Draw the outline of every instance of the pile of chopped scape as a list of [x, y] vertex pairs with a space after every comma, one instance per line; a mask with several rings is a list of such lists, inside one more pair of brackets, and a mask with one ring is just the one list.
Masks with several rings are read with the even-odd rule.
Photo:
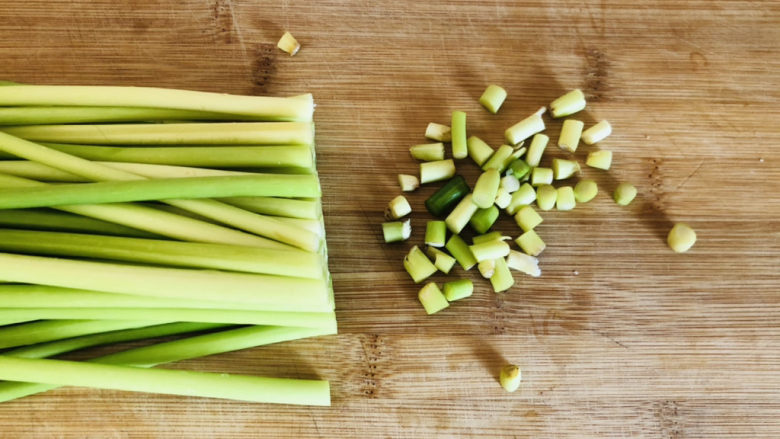
[[[554, 209], [568, 211], [574, 209], [578, 203], [587, 203], [598, 194], [598, 186], [594, 180], [581, 179], [573, 186], [552, 184], [578, 175], [582, 168], [575, 159], [552, 158], [550, 167], [539, 166], [550, 138], [542, 133], [545, 129], [544, 116], [548, 109], [552, 118], [564, 118], [585, 109], [587, 100], [581, 90], [577, 89], [567, 93], [505, 130], [505, 143], [495, 149], [476, 136], [467, 136], [465, 112], [453, 111], [450, 126], [434, 123], [428, 125], [424, 136], [436, 142], [412, 146], [409, 153], [420, 162], [419, 176], [401, 173], [397, 178], [403, 192], [414, 191], [422, 184], [446, 181], [425, 203], [426, 209], [438, 219], [427, 222], [425, 237], [426, 251], [414, 245], [404, 259], [404, 267], [416, 284], [422, 282], [438, 271], [449, 274], [456, 261], [465, 272], [476, 266], [483, 277], [489, 280], [495, 293], [506, 291], [516, 283], [510, 268], [535, 277], [541, 276], [537, 258], [547, 246], [534, 229], [544, 221], [539, 212]], [[558, 148], [574, 154], [581, 141], [591, 147], [611, 135], [612, 127], [605, 119], [584, 130], [584, 122], [568, 117], [563, 123], [558, 140]], [[425, 284], [419, 292], [419, 299], [428, 315], [443, 310], [451, 302], [471, 295], [473, 286], [468, 278], [443, 284], [443, 291], [433, 282]], [[390, 202], [386, 214], [390, 221], [382, 224], [385, 243], [405, 241], [411, 236], [411, 222], [403, 218], [413, 211], [405, 196], [399, 195]], [[498, 112], [508, 93], [498, 85], [489, 85], [479, 100], [490, 113]], [[467, 157], [483, 171], [471, 189], [462, 176], [456, 174], [455, 160]], [[585, 165], [605, 171], [610, 170], [613, 152], [605, 149], [593, 149], [587, 156]], [[500, 232], [491, 230], [502, 211], [514, 217], [519, 229], [517, 236], [506, 236]], [[620, 183], [613, 195], [614, 202], [622, 206], [629, 205], [638, 192], [630, 183]], [[678, 226], [669, 244], [677, 251], [690, 248], [692, 232], [681, 233]], [[467, 224], [477, 233], [470, 245], [460, 236]], [[445, 141], [451, 144], [451, 158], [446, 158]], [[519, 250], [512, 249], [510, 243], [513, 239]], [[682, 235], [686, 238], [684, 244], [679, 244]]]

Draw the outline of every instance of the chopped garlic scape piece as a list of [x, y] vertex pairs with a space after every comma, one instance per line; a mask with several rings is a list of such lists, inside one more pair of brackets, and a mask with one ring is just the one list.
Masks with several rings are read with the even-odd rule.
[[613, 193], [613, 199], [618, 205], [625, 206], [631, 203], [637, 194], [637, 190], [632, 184], [628, 183], [620, 183]]
[[537, 167], [540, 163], [541, 158], [544, 151], [549, 141], [549, 137], [543, 134], [536, 134], [533, 138], [529, 147], [528, 151], [526, 155], [526, 163], [531, 167]]
[[460, 159], [467, 157], [468, 153], [467, 144], [466, 117], [466, 113], [461, 111], [453, 111], [451, 121], [451, 142], [453, 158]]
[[552, 163], [553, 175], [555, 180], [560, 180], [568, 178], [581, 171], [580, 166], [578, 162], [574, 160], [568, 160], [564, 159], [554, 158]]
[[543, 222], [542, 217], [530, 206], [528, 205], [523, 207], [519, 210], [515, 216], [515, 219], [518, 225], [522, 230], [526, 232], [535, 228], [535, 227]]
[[490, 279], [493, 275], [495, 271], [495, 260], [491, 259], [490, 260], [486, 260], [479, 263], [477, 267], [482, 277], [486, 279]]
[[509, 193], [513, 193], [517, 191], [520, 187], [520, 183], [518, 179], [515, 175], [507, 175], [502, 178], [501, 179], [499, 187], [506, 189]]
[[518, 270], [533, 277], [538, 277], [541, 275], [541, 271], [538, 266], [538, 259], [533, 256], [528, 255], [524, 253], [513, 250], [512, 249], [506, 259], [507, 265], [510, 269]]
[[582, 110], [586, 107], [586, 101], [583, 92], [579, 89], [575, 89], [554, 100], [550, 105], [550, 110], [553, 118], [558, 118], [570, 115]]
[[575, 198], [578, 203], [586, 203], [590, 201], [597, 195], [598, 191], [598, 187], [596, 183], [592, 180], [581, 180], [575, 185], [574, 192]]
[[544, 242], [534, 230], [530, 230], [519, 236], [515, 241], [522, 250], [527, 254], [533, 256], [538, 256], [546, 248], [546, 244]]
[[456, 262], [455, 258], [442, 252], [436, 255], [434, 261], [434, 266], [445, 274], [449, 274], [449, 273]]
[[420, 185], [419, 180], [416, 176], [407, 174], [398, 174], [398, 181], [402, 191], [407, 192], [413, 191], [417, 189]]
[[612, 158], [612, 151], [606, 150], [601, 150], [595, 151], [589, 153], [586, 160], [586, 164], [591, 167], [604, 170], [608, 170], [611, 166]]
[[687, 251], [695, 244], [697, 237], [695, 231], [688, 225], [684, 223], [676, 223], [670, 231], [667, 237], [667, 243], [672, 250], [678, 253], [682, 253]]
[[298, 52], [301, 47], [299, 43], [289, 32], [285, 32], [278, 42], [277, 47], [287, 53], [293, 56]]
[[425, 137], [429, 139], [441, 142], [449, 142], [451, 139], [451, 131], [450, 127], [446, 125], [430, 122], [426, 128]]
[[449, 273], [456, 262], [455, 258], [444, 252], [434, 247], [429, 246], [427, 249], [428, 256], [434, 260], [434, 266], [440, 271], [446, 274]]
[[494, 151], [489, 145], [479, 138], [475, 136], [472, 136], [467, 139], [467, 148], [469, 157], [479, 166], [481, 166], [493, 155]]
[[495, 201], [495, 205], [500, 209], [504, 209], [508, 207], [512, 199], [512, 195], [504, 188], [500, 187], [497, 193]]
[[465, 226], [478, 209], [478, 205], [474, 204], [472, 194], [468, 194], [463, 198], [447, 217], [445, 220], [447, 226], [452, 233], [456, 234], [460, 233]]
[[507, 265], [505, 259], [503, 257], [495, 259], [495, 270], [493, 275], [490, 279], [494, 292], [499, 293], [508, 290], [515, 282], [514, 278]]
[[486, 209], [490, 207], [493, 203], [497, 194], [501, 179], [499, 171], [495, 169], [489, 169], [481, 174], [476, 182], [474, 187], [472, 200], [479, 208]]
[[443, 221], [433, 220], [435, 221], [428, 221], [426, 227], [425, 240], [425, 244], [430, 246], [437, 247], [444, 247], [446, 240], [446, 223]]
[[472, 239], [472, 243], [475, 245], [497, 240], [502, 241], [510, 240], [512, 238], [508, 236], [503, 236], [501, 232], [497, 231], [486, 233], [486, 234], [474, 236]]
[[557, 188], [556, 208], [560, 211], [565, 211], [572, 210], [576, 205], [576, 201], [573, 188], [570, 186], [565, 186]]
[[611, 134], [612, 130], [610, 123], [606, 120], [603, 120], [589, 128], [583, 132], [581, 137], [582, 141], [589, 145], [594, 144], [602, 140], [607, 137]]
[[499, 86], [491, 83], [485, 90], [479, 100], [480, 104], [493, 114], [497, 113], [507, 96], [506, 90]]
[[558, 144], [560, 148], [573, 153], [576, 151], [581, 135], [584, 124], [582, 121], [572, 119], [568, 119], [563, 122]]
[[486, 233], [490, 229], [497, 219], [499, 215], [498, 207], [492, 205], [486, 209], [480, 209], [473, 215], [469, 221], [469, 223], [474, 230], [478, 233]]
[[484, 164], [483, 163], [482, 169], [485, 170], [491, 169], [495, 169], [499, 171], [499, 173], [504, 171], [506, 164], [507, 160], [511, 158], [513, 153], [515, 152], [514, 148], [510, 145], [505, 144], [500, 146]]
[[469, 249], [477, 261], [480, 262], [490, 259], [502, 258], [509, 254], [510, 248], [506, 242], [502, 240], [493, 240], [485, 242], [469, 246]]
[[532, 170], [531, 177], [531, 186], [539, 186], [543, 184], [551, 184], [553, 180], [553, 170], [550, 168], [537, 167]]
[[428, 283], [419, 290], [418, 298], [428, 315], [433, 314], [447, 308], [449, 304], [444, 295], [435, 283], [431, 282]]
[[447, 160], [442, 160], [420, 163], [420, 180], [422, 184], [448, 179], [454, 176], [456, 171], [454, 163], [452, 159], [445, 159]]
[[505, 131], [505, 138], [509, 144], [516, 145], [531, 136], [544, 130], [545, 129], [545, 125], [541, 116], [544, 112], [546, 108], [542, 107], [533, 114], [517, 123]]
[[508, 392], [513, 392], [517, 390], [521, 382], [521, 372], [518, 366], [510, 364], [502, 368], [500, 372], [499, 381], [502, 387]]
[[407, 219], [406, 221], [386, 222], [382, 224], [383, 234], [385, 242], [388, 243], [407, 240], [411, 234], [411, 225], [410, 220]]
[[403, 263], [405, 269], [416, 284], [426, 279], [435, 273], [437, 269], [424, 253], [415, 245], [404, 258]]
[[428, 144], [421, 144], [410, 147], [410, 153], [415, 159], [423, 161], [432, 161], [443, 160], [445, 155], [444, 143], [430, 143]]
[[507, 174], [515, 177], [519, 183], [522, 178], [524, 182], [527, 179], [529, 174], [531, 170], [531, 166], [529, 166], [527, 162], [520, 158], [517, 158], [510, 163], [506, 172]]
[[516, 145], [509, 157], [505, 159], [502, 165], [501, 172], [508, 168], [511, 164], [518, 160], [526, 153], [527, 150], [528, 149], [522, 146], [524, 142]]
[[470, 270], [477, 262], [469, 249], [469, 247], [463, 239], [458, 235], [452, 235], [445, 245], [445, 247], [461, 266], [466, 271]]
[[521, 207], [532, 204], [536, 200], [537, 194], [533, 187], [528, 183], [524, 183], [517, 191], [512, 194], [512, 197], [510, 202], [506, 209], [508, 214], [513, 215], [517, 213]]
[[386, 213], [387, 217], [391, 219], [397, 219], [402, 217], [408, 214], [412, 211], [411, 207], [407, 199], [403, 195], [399, 195], [390, 201]]
[[557, 199], [557, 190], [551, 185], [547, 184], [543, 184], [538, 187], [536, 191], [536, 198], [537, 206], [542, 210], [546, 211], [551, 209], [555, 206]]
[[473, 282], [469, 279], [459, 279], [459, 280], [448, 282], [444, 284], [443, 289], [445, 297], [450, 302], [471, 296], [473, 292]]

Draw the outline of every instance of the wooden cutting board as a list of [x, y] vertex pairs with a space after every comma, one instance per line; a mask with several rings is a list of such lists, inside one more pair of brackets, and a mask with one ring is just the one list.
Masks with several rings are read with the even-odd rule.
[[[0, 437], [292, 437], [296, 438], [561, 437], [767, 438], [780, 436], [780, 221], [780, 60], [780, 8], [777, 2], [703, 1], [500, 2], [490, 1], [301, 2], [199, 1], [0, 1], [0, 79], [39, 83], [153, 85], [250, 94], [291, 95], [311, 91], [317, 100], [318, 156], [341, 334], [183, 362], [175, 368], [322, 379], [332, 382], [332, 408], [291, 407], [70, 388], [0, 405]], [[417, 170], [406, 148], [420, 142], [428, 121], [447, 123], [452, 109], [467, 111], [469, 132], [497, 146], [505, 128], [571, 88], [583, 88], [590, 105], [579, 117], [588, 124], [608, 118], [615, 133], [600, 146], [615, 151], [611, 171], [584, 170], [602, 189], [597, 199], [570, 212], [547, 212], [538, 230], [549, 246], [541, 258], [542, 278], [516, 275], [517, 285], [505, 295], [495, 295], [476, 272], [453, 272], [476, 281], [475, 295], [434, 316], [425, 316], [416, 300], [416, 287], [401, 268], [403, 253], [421, 240], [427, 215], [421, 205], [433, 186], [412, 194], [414, 235], [408, 244], [382, 245], [380, 227], [384, 205], [398, 193], [395, 174]], [[690, 254], [672, 254], [663, 239], [674, 221], [687, 221], [700, 237]], [[504, 85], [510, 95], [498, 115], [487, 114], [476, 101], [489, 83]], [[507, 361], [521, 365], [525, 379], [519, 391], [508, 395], [496, 382], [497, 371]], [[633, 182], [640, 191], [635, 203], [623, 208], [612, 203], [609, 193], [621, 181]], [[276, 49], [275, 42], [288, 29], [304, 46], [293, 59]], [[512, 219], [503, 218], [497, 229], [517, 235]], [[457, 165], [472, 180], [476, 169], [467, 160]], [[551, 122], [547, 133], [556, 141], [561, 122]], [[581, 161], [591, 148], [582, 146], [575, 156]], [[552, 144], [547, 158], [564, 155]]]

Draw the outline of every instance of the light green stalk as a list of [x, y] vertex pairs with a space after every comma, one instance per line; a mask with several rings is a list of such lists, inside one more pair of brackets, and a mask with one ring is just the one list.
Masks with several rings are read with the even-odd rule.
[[314, 141], [314, 125], [309, 122], [227, 122], [225, 123], [175, 123], [153, 124], [36, 125], [2, 127], [0, 130], [12, 135], [33, 141], [68, 143], [77, 143], [111, 145], [312, 145]]
[[13, 309], [0, 309], [0, 318], [27, 318], [52, 319], [90, 319], [123, 320], [150, 319], [150, 324], [157, 324], [170, 321], [180, 321], [233, 324], [270, 325], [292, 326], [322, 328], [335, 328], [336, 322], [334, 312], [299, 312], [277, 311], [206, 309], [174, 308], [15, 308]]
[[[252, 246], [257, 247], [287, 249], [287, 245], [264, 238], [189, 217], [178, 215], [141, 205], [122, 203], [116, 203], [108, 205], [89, 205], [89, 204], [54, 207], [55, 209], [130, 227], [159, 235], [186, 241], [205, 242]], [[47, 184], [32, 180], [0, 174], [0, 184], [7, 188], [47, 186]], [[0, 211], [1, 217], [11, 211]], [[94, 231], [100, 232], [98, 228]]]
[[324, 269], [320, 255], [291, 248], [289, 250], [267, 249], [243, 246], [109, 236], [38, 231], [0, 229], [0, 250], [15, 253], [70, 257], [77, 257], [145, 263], [150, 264], [201, 268], [319, 279], [323, 277]]
[[269, 219], [291, 226], [314, 233], [318, 238], [318, 245], [324, 236], [324, 223], [319, 219], [310, 219], [294, 218], [279, 216], [268, 216]]
[[314, 405], [330, 405], [329, 382], [322, 381], [274, 378], [161, 369], [145, 369], [123, 366], [43, 359], [26, 359], [0, 356], [0, 378], [18, 381], [44, 382], [49, 384], [83, 386], [97, 388], [194, 396], [233, 399], [254, 402]]
[[[239, 175], [249, 175], [253, 173], [238, 171], [167, 165], [102, 161], [93, 161], [93, 163], [117, 170], [151, 179], [201, 177]], [[0, 165], [0, 173], [36, 180], [51, 182], [89, 182], [91, 179], [34, 161], [22, 160], [1, 160]], [[6, 154], [10, 157], [17, 158], [11, 154]]]
[[139, 320], [135, 319], [127, 320], [84, 320], [80, 319], [39, 321], [12, 326], [0, 328], [0, 349], [28, 345], [96, 333], [132, 328], [144, 327], [168, 322], [171, 320], [166, 318], [160, 321], [144, 318]]
[[[81, 205], [57, 206], [56, 209], [123, 225], [136, 228], [171, 238], [187, 241], [240, 245], [267, 248], [288, 249], [287, 245], [258, 236], [211, 223], [166, 212], [149, 207], [125, 203], [116, 203], [108, 205]], [[4, 184], [6, 179], [0, 179]]]
[[[123, 203], [116, 203], [109, 205], [81, 205], [57, 206], [55, 209], [127, 226], [164, 236], [187, 241], [219, 243], [261, 247], [266, 248], [289, 248], [284, 244], [254, 235], [191, 218], [162, 211], [149, 207]], [[47, 186], [47, 184], [31, 180], [0, 174], [0, 184], [6, 188], [33, 187]]]
[[[215, 200], [206, 199], [190, 200], [178, 199], [180, 200], [166, 200], [167, 203], [211, 219], [249, 231], [254, 233], [307, 251], [314, 252], [318, 251], [323, 244], [322, 234], [283, 220], [268, 216], [255, 213]], [[161, 181], [159, 180], [146, 180], [150, 181]]]
[[0, 210], [0, 226], [18, 229], [31, 229], [57, 231], [64, 231], [80, 233], [89, 233], [125, 236], [143, 238], [159, 238], [159, 235], [149, 233], [136, 229], [87, 217], [44, 209], [25, 209], [23, 210]]
[[[247, 175], [145, 180], [145, 177], [90, 161], [28, 141], [0, 133], [0, 149], [19, 156], [68, 172], [97, 181], [135, 181], [148, 184], [152, 182], [196, 182], [191, 189], [197, 191], [201, 188], [205, 189], [217, 180], [238, 179], [248, 179], [262, 174], [252, 174]], [[265, 237], [311, 251], [317, 251], [321, 243], [320, 236], [305, 229], [213, 200], [167, 199], [167, 203], [211, 219], [246, 230]], [[308, 185], [316, 184], [316, 191], [319, 192], [319, 183], [316, 176], [278, 176], [285, 178], [308, 178]], [[90, 185], [74, 185], [72, 189], [86, 190]], [[60, 190], [65, 186], [48, 187], [48, 192]], [[270, 191], [266, 194], [230, 194], [233, 195], [278, 195]], [[189, 196], [177, 197], [164, 197], [165, 198], [210, 198], [208, 197]], [[143, 192], [148, 195], [155, 194], [154, 190], [147, 189]], [[268, 179], [273, 180], [274, 174], [263, 174]], [[118, 194], [115, 187], [110, 193]], [[74, 204], [84, 201], [70, 201]], [[166, 186], [171, 189], [173, 183]]]
[[[336, 332], [312, 328], [305, 328], [270, 326], [255, 326], [224, 331], [132, 349], [94, 359], [88, 361], [110, 364], [119, 364], [137, 367], [152, 367], [156, 365], [264, 345], [307, 337], [329, 334]], [[56, 385], [19, 382], [0, 382], [0, 402], [7, 401], [60, 387]]]
[[[4, 320], [0, 320], [0, 326], [14, 325], [16, 324], [29, 322], [32, 320], [24, 319], [2, 319]], [[1, 83], [0, 86], [2, 85]]]
[[8, 85], [0, 89], [0, 106], [92, 106], [160, 108], [215, 112], [251, 116], [260, 120], [288, 120], [311, 121], [314, 108], [311, 95], [288, 98], [246, 96], [173, 89], [146, 87], [35, 85]]
[[44, 142], [39, 142], [47, 147], [89, 160], [179, 166], [223, 168], [265, 168], [269, 169], [286, 168], [309, 169], [313, 167], [312, 151], [311, 147], [303, 145], [245, 146], [223, 146], [219, 145], [201, 146], [152, 146], [144, 147], [85, 145]]
[[318, 182], [316, 176], [304, 175], [289, 175], [257, 174], [248, 176], [202, 177], [125, 181], [106, 181], [94, 183], [68, 184], [0, 190], [0, 209], [56, 206], [78, 204], [119, 203], [133, 201], [226, 197], [239, 196], [267, 196], [316, 197], [320, 195]]
[[[188, 300], [184, 301], [179, 298], [159, 297], [110, 293], [96, 291], [40, 285], [0, 285], [0, 300], [5, 310], [24, 308], [41, 308], [43, 303], [47, 309], [58, 308], [148, 308], [241, 310], [264, 311], [268, 308], [261, 304], [243, 303], [230, 302], [216, 298], [212, 300]], [[327, 310], [332, 309], [329, 303]]]
[[78, 260], [61, 259], [0, 253], [0, 278], [7, 281], [38, 284], [101, 291], [114, 293], [199, 300], [213, 300], [218, 299], [238, 303], [253, 303], [266, 306], [270, 309], [309, 311], [327, 310], [327, 282], [322, 279], [312, 279], [176, 268], [140, 266]]
[[[2, 355], [25, 358], [44, 358], [91, 347], [144, 339], [222, 328], [230, 326], [225, 324], [190, 322], [175, 322], [130, 329], [114, 330], [64, 339], [35, 344], [16, 348], [6, 352]], [[0, 383], [1, 386], [9, 383]]]
[[252, 120], [252, 117], [213, 112], [156, 108], [126, 107], [52, 106], [20, 106], [16, 107], [0, 107], [0, 125], [29, 125], [87, 123], [134, 122], [206, 120], [210, 121], [227, 120], [233, 121], [240, 120]]
[[307, 219], [321, 219], [321, 207], [319, 198], [308, 198], [298, 199], [284, 198], [262, 197], [231, 197], [220, 199], [221, 201], [253, 212], [270, 215]]

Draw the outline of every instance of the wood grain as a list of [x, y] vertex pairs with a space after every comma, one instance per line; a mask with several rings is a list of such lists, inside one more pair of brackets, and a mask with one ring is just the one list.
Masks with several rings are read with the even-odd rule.
[[[0, 406], [0, 437], [409, 437], [583, 437], [770, 438], [780, 436], [780, 220], [780, 88], [780, 4], [770, 1], [584, 1], [315, 2], [213, 0], [172, 2], [137, 0], [124, 2], [75, 0], [70, 2], [0, 1], [0, 78], [40, 83], [156, 85], [238, 93], [282, 95], [313, 92], [317, 101], [318, 156], [341, 334], [194, 360], [172, 366], [206, 370], [330, 379], [334, 405], [329, 408], [289, 407], [67, 388]], [[570, 88], [582, 87], [591, 103], [582, 117], [587, 125], [606, 117], [615, 131], [601, 146], [615, 151], [613, 169], [607, 173], [584, 169], [602, 188], [596, 200], [571, 212], [546, 212], [539, 232], [548, 243], [538, 280], [518, 275], [516, 288], [498, 297], [479, 279], [474, 296], [433, 317], [425, 316], [416, 300], [416, 288], [399, 265], [410, 244], [421, 242], [426, 214], [413, 215], [414, 236], [408, 245], [382, 245], [379, 225], [385, 203], [397, 192], [395, 175], [417, 169], [405, 148], [421, 141], [427, 121], [447, 122], [452, 109], [468, 111], [469, 131], [497, 146], [504, 129]], [[676, 256], [665, 247], [664, 236], [674, 221], [690, 222], [700, 237], [691, 253]], [[522, 365], [525, 380], [518, 394], [507, 394], [496, 384], [497, 369], [508, 360]], [[510, 95], [499, 115], [489, 115], [476, 100], [489, 82], [503, 85]], [[619, 209], [607, 196], [620, 180], [633, 182], [641, 193], [631, 206]], [[290, 30], [304, 46], [293, 59], [273, 48], [282, 31]], [[409, 196], [416, 211], [434, 188], [429, 186]], [[498, 228], [516, 234], [512, 221], [505, 217]], [[552, 122], [547, 132], [556, 140], [561, 122]], [[473, 180], [476, 171], [466, 163], [460, 167]], [[551, 146], [547, 158], [563, 155]], [[575, 154], [581, 160], [590, 147]]]

